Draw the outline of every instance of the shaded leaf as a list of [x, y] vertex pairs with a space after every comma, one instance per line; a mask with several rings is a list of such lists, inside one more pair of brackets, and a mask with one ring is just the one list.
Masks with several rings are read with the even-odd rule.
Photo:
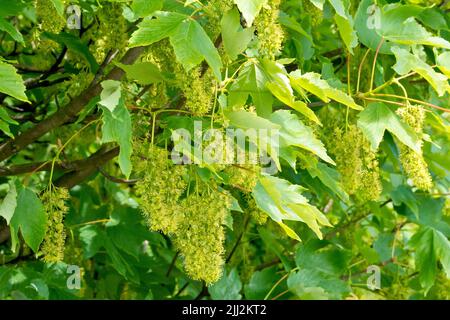
[[109, 142], [116, 142], [120, 145], [119, 164], [121, 170], [128, 179], [132, 170], [131, 156], [132, 152], [132, 127], [130, 114], [124, 103], [123, 98], [120, 98], [118, 105], [117, 105], [112, 113], [109, 109], [104, 108], [102, 120], [103, 121], [102, 132], [102, 142], [106, 143]]
[[28, 99], [25, 93], [26, 89], [21, 76], [17, 74], [16, 69], [11, 65], [7, 63], [0, 60], [0, 92], [4, 93], [24, 102], [28, 102]]
[[365, 135], [371, 143], [373, 149], [377, 150], [383, 138], [385, 131], [387, 130], [399, 139], [404, 144], [420, 154], [421, 145], [420, 141], [413, 129], [403, 122], [399, 118], [394, 111], [384, 104], [380, 103], [370, 103], [364, 111], [359, 114], [358, 127], [363, 131]]
[[45, 236], [47, 221], [47, 216], [41, 201], [33, 191], [27, 188], [23, 188], [17, 192], [17, 205], [10, 221], [12, 243], [12, 247], [15, 248], [19, 240], [18, 233], [20, 231], [27, 245], [36, 253]]
[[236, 269], [232, 269], [229, 273], [225, 269], [221, 279], [213, 285], [208, 288], [208, 292], [209, 292], [213, 300], [240, 300], [242, 296], [241, 296], [240, 292], [242, 288], [242, 284], [238, 273]]
[[243, 29], [240, 23], [240, 15], [237, 9], [234, 8], [226, 13], [223, 17], [221, 21], [222, 36], [224, 47], [226, 52], [232, 60], [236, 59], [238, 55], [246, 49], [252, 38], [254, 33], [254, 28], [249, 28]]
[[252, 26], [254, 20], [259, 13], [263, 6], [267, 1], [268, 0], [234, 0], [245, 19], [248, 25], [248, 26]]

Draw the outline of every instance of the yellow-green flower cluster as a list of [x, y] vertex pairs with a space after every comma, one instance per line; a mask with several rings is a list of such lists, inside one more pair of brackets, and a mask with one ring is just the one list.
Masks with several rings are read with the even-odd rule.
[[232, 166], [228, 166], [224, 171], [227, 175], [230, 182], [235, 186], [241, 189], [241, 190], [251, 192], [257, 184], [259, 175], [261, 168], [257, 165], [234, 165]]
[[279, 7], [282, 0], [268, 0], [255, 20], [255, 24], [258, 35], [258, 49], [261, 55], [273, 60], [281, 51], [284, 38], [284, 33], [282, 28], [278, 21], [279, 15]]
[[93, 74], [87, 71], [85, 72], [81, 72], [75, 75], [72, 75], [70, 80], [68, 80], [68, 86], [66, 92], [65, 92], [68, 97], [75, 97], [81, 94], [91, 83], [94, 79], [94, 75]]
[[262, 211], [258, 208], [256, 203], [254, 199], [251, 195], [251, 192], [255, 187], [258, 181], [260, 170], [261, 172], [261, 167], [257, 165], [233, 165], [225, 168], [224, 172], [228, 177], [229, 181], [232, 183], [232, 187], [238, 188], [245, 193], [244, 197], [246, 202], [246, 207], [244, 211], [252, 217], [256, 222], [258, 224], [262, 225], [266, 223], [268, 215]]
[[334, 133], [335, 141], [335, 145], [332, 151], [335, 156], [337, 167], [341, 175], [343, 187], [350, 194], [355, 194], [359, 188], [361, 179], [362, 167], [362, 160], [360, 156], [360, 150], [358, 141], [360, 140], [360, 135], [357, 129], [353, 126], [346, 132], [340, 128], [336, 128]]
[[143, 61], [150, 62], [158, 66], [160, 70], [172, 73], [176, 71], [175, 69], [179, 67], [179, 63], [177, 63], [174, 51], [168, 39], [165, 39], [153, 44], [147, 49], [146, 53], [143, 58]]
[[433, 290], [436, 294], [436, 298], [439, 300], [449, 300], [450, 298], [450, 279], [446, 276], [444, 272], [440, 272], [437, 276], [435, 284], [435, 286]]
[[203, 280], [208, 284], [212, 284], [220, 279], [224, 262], [224, 244], [225, 236], [223, 226], [229, 208], [231, 204], [231, 199], [227, 194], [203, 188], [200, 192], [191, 194], [181, 202], [180, 208], [184, 217], [180, 222], [175, 237], [175, 242], [183, 257], [185, 269], [188, 275], [195, 280]]
[[54, 62], [49, 58], [48, 54], [55, 50], [59, 49], [59, 44], [51, 40], [41, 37], [42, 32], [46, 32], [58, 34], [64, 27], [66, 22], [58, 13], [54, 5], [51, 0], [36, 0], [35, 3], [36, 14], [39, 24], [37, 28], [31, 31], [32, 37], [36, 45], [39, 49], [41, 54], [44, 55], [39, 59], [42, 60], [42, 67], [49, 66]]
[[[202, 66], [196, 67], [187, 72], [180, 63], [178, 63], [172, 47], [167, 39], [165, 39], [151, 46], [143, 60], [151, 62], [157, 66], [163, 71], [175, 74], [176, 76], [175, 86], [183, 92], [183, 97], [185, 101], [184, 107], [196, 116], [203, 116], [209, 113], [213, 105], [216, 83], [214, 76], [210, 69], [204, 71]], [[154, 85], [149, 94], [150, 99], [149, 106], [156, 108], [164, 106], [168, 101], [165, 82], [164, 84]]]
[[122, 8], [120, 3], [107, 3], [109, 2], [103, 4], [96, 14], [98, 19], [98, 27], [96, 36], [96, 42], [91, 45], [95, 48], [94, 52], [94, 56], [99, 63], [103, 62], [110, 49], [117, 49], [119, 50], [124, 48], [128, 40], [127, 29], [127, 23], [122, 14]]
[[185, 191], [187, 184], [183, 178], [186, 172], [186, 167], [174, 165], [169, 159], [169, 154], [167, 150], [154, 146], [142, 147], [138, 155], [146, 158], [135, 160], [137, 169], [141, 171], [146, 175], [136, 184], [136, 194], [140, 197], [142, 210], [150, 228], [155, 231], [160, 231], [166, 234], [171, 234], [176, 233], [178, 225], [182, 216], [179, 211], [178, 200]]
[[155, 231], [159, 231], [173, 238], [176, 247], [184, 258], [184, 264], [187, 274], [195, 280], [202, 280], [209, 284], [216, 282], [220, 277], [222, 272], [224, 248], [223, 244], [225, 236], [223, 226], [230, 207], [232, 198], [224, 191], [220, 191], [217, 185], [212, 181], [207, 183], [197, 179], [188, 183], [192, 178], [187, 166], [175, 165], [169, 160], [169, 152], [164, 149], [144, 143], [136, 142], [134, 163], [137, 174], [144, 176], [136, 185], [136, 193], [140, 200], [141, 208], [150, 228]]
[[220, 278], [224, 262], [223, 257], [224, 248], [223, 244], [225, 236], [223, 226], [226, 216], [231, 205], [231, 197], [223, 191], [219, 191], [214, 182], [208, 183], [199, 181], [190, 185], [185, 181], [189, 178], [187, 167], [176, 165], [169, 161], [169, 154], [167, 150], [153, 146], [149, 146], [145, 144], [137, 145], [136, 152], [140, 158], [135, 159], [137, 171], [145, 176], [136, 184], [136, 193], [140, 198], [141, 207], [151, 229], [173, 237], [175, 245], [183, 256], [185, 269], [188, 275], [196, 280], [202, 280], [209, 284], [216, 282]]
[[360, 186], [358, 191], [355, 195], [356, 199], [361, 203], [372, 200], [374, 201], [378, 200], [380, 196], [382, 191], [382, 187], [380, 175], [380, 170], [376, 152], [372, 150], [370, 142], [365, 137], [360, 130], [361, 151], [361, 155], [363, 162], [363, 168], [361, 176]]
[[57, 11], [55, 6], [51, 0], [36, 0], [35, 2], [36, 14], [40, 22], [40, 30], [45, 31], [52, 33], [59, 33], [64, 27], [66, 23], [63, 17], [61, 17]]
[[[423, 157], [422, 152], [418, 153], [405, 145], [399, 143], [400, 155], [400, 161], [407, 176], [415, 187], [423, 191], [430, 191], [433, 186], [432, 179], [428, 169], [428, 166]], [[423, 135], [423, 126], [425, 118], [425, 112], [421, 106], [413, 105], [409, 105], [398, 109], [397, 112], [404, 122], [414, 129], [414, 130], [418, 135], [421, 139]]]
[[266, 213], [259, 209], [254, 198], [250, 195], [246, 195], [245, 198], [247, 203], [247, 207], [245, 211], [251, 216], [258, 225], [263, 225], [267, 222], [268, 216]]
[[179, 86], [183, 93], [185, 100], [185, 108], [193, 113], [193, 115], [200, 116], [206, 115], [211, 109], [213, 105], [215, 86], [215, 80], [211, 70], [207, 70], [203, 76], [201, 67], [193, 69], [187, 73], [184, 70], [177, 73]]
[[208, 18], [208, 22], [205, 26], [205, 30], [210, 36], [213, 39], [217, 38], [221, 31], [220, 25], [223, 15], [232, 8], [234, 4], [232, 0], [210, 0], [207, 5], [203, 6], [203, 10]]
[[450, 217], [450, 196], [447, 196], [445, 202], [444, 210], [443, 212], [445, 216]]
[[47, 216], [47, 227], [45, 237], [40, 249], [40, 250], [43, 255], [43, 260], [50, 263], [63, 261], [66, 235], [64, 228], [64, 217], [68, 210], [65, 202], [69, 199], [69, 193], [67, 189], [54, 187], [45, 191], [41, 197]]
[[[180, 65], [176, 62], [176, 58], [172, 47], [168, 39], [164, 39], [150, 46], [142, 59], [143, 62], [149, 62], [157, 66], [161, 72], [174, 73], [180, 69]], [[148, 91], [146, 103], [147, 103], [147, 108], [152, 109], [159, 109], [166, 105], [169, 101], [169, 98], [167, 94], [167, 82], [161, 82], [152, 85]]]
[[370, 143], [365, 137], [361, 130], [356, 125], [350, 125], [346, 131], [340, 128], [335, 128], [334, 133], [334, 142], [331, 146], [330, 150], [335, 156], [338, 171], [341, 175], [343, 187], [349, 195], [355, 195], [355, 199], [359, 202], [374, 201], [378, 200], [382, 190], [379, 167], [376, 153], [370, 148]]
[[312, 3], [311, 0], [303, 0], [303, 7], [304, 11], [307, 15], [311, 17], [311, 21], [312, 27], [316, 27], [320, 25], [322, 23], [323, 19], [323, 12]]

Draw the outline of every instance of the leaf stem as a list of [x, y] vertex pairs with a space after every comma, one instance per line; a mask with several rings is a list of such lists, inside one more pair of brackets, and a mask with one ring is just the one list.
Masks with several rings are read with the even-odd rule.
[[53, 176], [55, 164], [63, 150], [67, 147], [69, 143], [83, 131], [93, 124], [99, 122], [100, 120], [98, 119], [91, 122], [90, 122], [83, 127], [72, 135], [64, 144], [58, 151], [56, 155], [53, 159], [51, 168], [50, 172], [49, 183], [49, 189], [51, 189], [51, 187]]
[[430, 103], [420, 100], [407, 97], [400, 96], [392, 94], [375, 94], [373, 93], [370, 95], [382, 97], [387, 97], [401, 99], [419, 104], [443, 111], [448, 112], [450, 112], [450, 109], [448, 109], [438, 106], [434, 104]]
[[362, 68], [367, 58], [370, 51], [370, 49], [367, 49], [367, 50], [361, 61], [361, 62], [359, 66], [358, 73], [357, 83], [357, 87], [356, 92], [359, 93], [360, 91], [360, 82], [361, 78]]
[[381, 48], [384, 43], [385, 39], [383, 38], [382, 38], [379, 44], [375, 53], [374, 59], [373, 61], [372, 70], [370, 86], [370, 91], [372, 91], [374, 82], [375, 71], [377, 59], [379, 54], [379, 52]]
[[267, 294], [264, 299], [264, 300], [268, 300], [268, 299], [270, 296], [274, 291], [284, 280], [288, 278], [291, 273], [299, 270], [299, 268], [297, 267], [288, 272], [282, 277], [278, 280]]

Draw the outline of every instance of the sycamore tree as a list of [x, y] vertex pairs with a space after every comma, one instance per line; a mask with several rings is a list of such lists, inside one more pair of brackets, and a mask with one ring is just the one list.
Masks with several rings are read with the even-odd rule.
[[448, 299], [450, 291], [450, 143], [450, 1], [430, 0], [187, 0], [0, 0], [0, 299]]

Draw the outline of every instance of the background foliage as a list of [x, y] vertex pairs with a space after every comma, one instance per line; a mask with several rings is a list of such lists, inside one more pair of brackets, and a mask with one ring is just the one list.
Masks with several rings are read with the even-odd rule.
[[[448, 1], [250, 0], [177, 1], [173, 0], [73, 0], [0, 0], [0, 194], [0, 299], [442, 299], [448, 299], [450, 290], [450, 143], [449, 105], [450, 99], [450, 5]], [[280, 170], [276, 175], [263, 174], [257, 165], [173, 165], [169, 160], [172, 130], [182, 128], [193, 131], [193, 120], [203, 121], [205, 128], [280, 129], [279, 150], [267, 150]], [[69, 265], [81, 267], [81, 290], [67, 287]], [[381, 268], [381, 287], [372, 291], [367, 285], [369, 266]], [[75, 3], [81, 10], [80, 29], [68, 28], [76, 21]], [[187, 158], [195, 156], [186, 147], [182, 150]]]

